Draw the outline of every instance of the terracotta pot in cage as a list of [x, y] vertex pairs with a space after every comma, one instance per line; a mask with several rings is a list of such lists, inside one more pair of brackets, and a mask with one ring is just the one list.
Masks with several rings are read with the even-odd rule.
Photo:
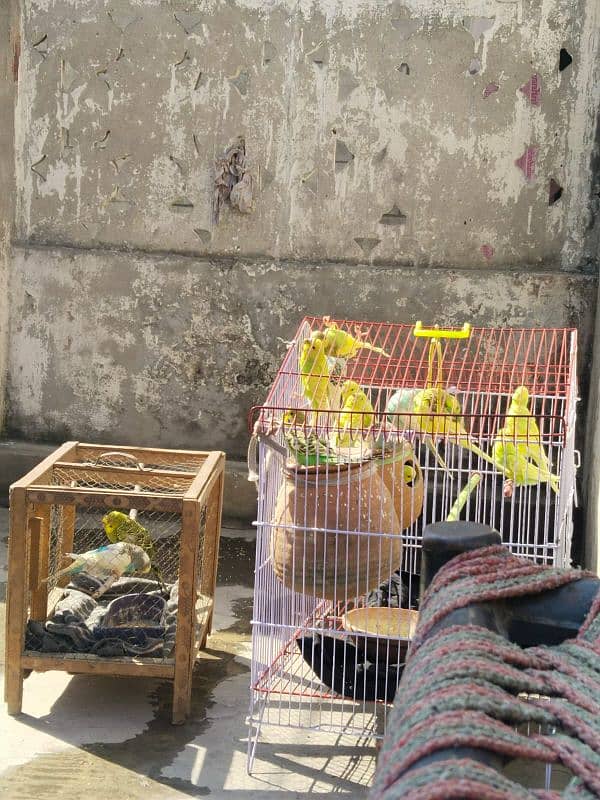
[[[354, 465], [325, 465], [309, 468], [287, 467], [278, 497], [274, 517], [274, 528], [271, 543], [271, 556], [275, 574], [288, 587], [298, 592], [339, 601], [359, 596], [376, 587], [401, 565], [402, 543], [400, 535], [402, 528], [388, 487], [382, 478], [381, 465], [373, 461]], [[407, 524], [404, 509], [417, 507], [415, 503], [406, 502], [403, 506], [403, 525]]]
[[381, 467], [383, 481], [391, 496], [396, 513], [401, 529], [405, 529], [416, 519], [420, 516], [423, 507], [424, 485], [422, 472], [413, 450], [408, 442], [401, 442], [398, 446], [398, 452], [394, 452], [393, 457], [385, 460]]

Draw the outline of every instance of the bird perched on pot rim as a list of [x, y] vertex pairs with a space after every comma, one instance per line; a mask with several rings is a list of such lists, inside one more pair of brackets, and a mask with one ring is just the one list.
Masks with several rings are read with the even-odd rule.
[[346, 463], [360, 459], [362, 454], [355, 455], [346, 453], [342, 455], [337, 452], [327, 440], [319, 436], [312, 430], [307, 430], [307, 416], [305, 411], [289, 409], [284, 412], [282, 419], [282, 427], [287, 447], [295, 462], [302, 466], [314, 466], [328, 464], [337, 464]]
[[336, 436], [336, 444], [340, 447], [353, 446], [366, 432], [374, 423], [374, 409], [368, 397], [361, 387], [354, 381], [347, 379], [342, 386], [341, 393], [341, 411], [339, 419], [339, 427], [341, 432]]
[[335, 462], [335, 457], [327, 441], [320, 437], [313, 431], [307, 430], [307, 416], [305, 411], [289, 409], [284, 412], [282, 419], [282, 428], [288, 450], [298, 464], [304, 466], [312, 466]]
[[49, 576], [43, 582], [47, 582], [62, 576], [83, 573], [102, 581], [102, 586], [94, 593], [93, 597], [100, 597], [112, 586], [115, 581], [123, 575], [131, 575], [135, 573], [146, 574], [151, 570], [150, 558], [142, 548], [137, 545], [127, 542], [118, 542], [79, 554], [70, 553], [64, 554], [74, 560], [69, 566]]

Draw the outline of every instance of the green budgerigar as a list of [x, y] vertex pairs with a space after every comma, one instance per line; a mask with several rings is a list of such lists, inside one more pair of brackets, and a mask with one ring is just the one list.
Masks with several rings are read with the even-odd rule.
[[494, 464], [507, 479], [517, 485], [534, 485], [541, 482], [549, 482], [553, 491], [557, 493], [559, 486], [559, 477], [551, 472], [549, 460], [541, 441], [541, 435], [536, 421], [529, 409], [529, 392], [525, 386], [520, 386], [514, 391], [504, 422], [504, 427], [499, 430], [493, 444], [492, 453]]
[[138, 521], [120, 511], [113, 510], [107, 513], [102, 519], [102, 521], [107, 538], [112, 542], [128, 542], [139, 546], [146, 552], [150, 559], [151, 565], [160, 583], [164, 585], [161, 573], [155, 563], [156, 555], [156, 550], [154, 541], [145, 527], [141, 525]]
[[100, 588], [92, 595], [96, 598], [102, 596], [122, 575], [145, 574], [149, 572], [151, 568], [150, 558], [143, 548], [130, 542], [116, 542], [80, 554], [68, 553], [64, 555], [74, 560], [69, 566], [48, 577], [44, 583], [65, 575], [75, 575], [83, 573], [102, 582]]
[[338, 465], [362, 460], [364, 456], [363, 452], [353, 453], [346, 451], [341, 455], [330, 442], [310, 429], [306, 413], [301, 410], [288, 409], [282, 416], [282, 428], [288, 451], [298, 465], [310, 467], [324, 465]]
[[307, 420], [305, 411], [291, 409], [284, 412], [282, 419], [282, 428], [288, 451], [297, 464], [304, 466], [313, 466], [330, 463], [335, 463], [335, 456], [328, 442], [307, 428]]

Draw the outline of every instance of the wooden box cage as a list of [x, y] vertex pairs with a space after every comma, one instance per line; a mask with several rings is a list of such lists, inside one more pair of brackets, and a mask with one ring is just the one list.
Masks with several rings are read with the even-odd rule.
[[67, 442], [11, 487], [6, 643], [5, 697], [10, 715], [21, 712], [24, 678], [32, 671], [60, 670], [76, 673], [163, 678], [173, 680], [173, 723], [181, 723], [189, 713], [193, 665], [211, 630], [221, 519], [225, 455], [220, 453], [95, 445]]

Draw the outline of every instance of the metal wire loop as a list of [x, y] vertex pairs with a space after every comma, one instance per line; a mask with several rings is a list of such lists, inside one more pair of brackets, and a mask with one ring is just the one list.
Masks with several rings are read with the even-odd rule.
[[[108, 460], [112, 457], [119, 457], [117, 458], [133, 461], [136, 468], [140, 471], [144, 471], [144, 467], [134, 455], [120, 451], [109, 451], [99, 455], [97, 459], [92, 463], [96, 466], [100, 465], [100, 462]], [[104, 466], [109, 466], [110, 464], [105, 463]]]

